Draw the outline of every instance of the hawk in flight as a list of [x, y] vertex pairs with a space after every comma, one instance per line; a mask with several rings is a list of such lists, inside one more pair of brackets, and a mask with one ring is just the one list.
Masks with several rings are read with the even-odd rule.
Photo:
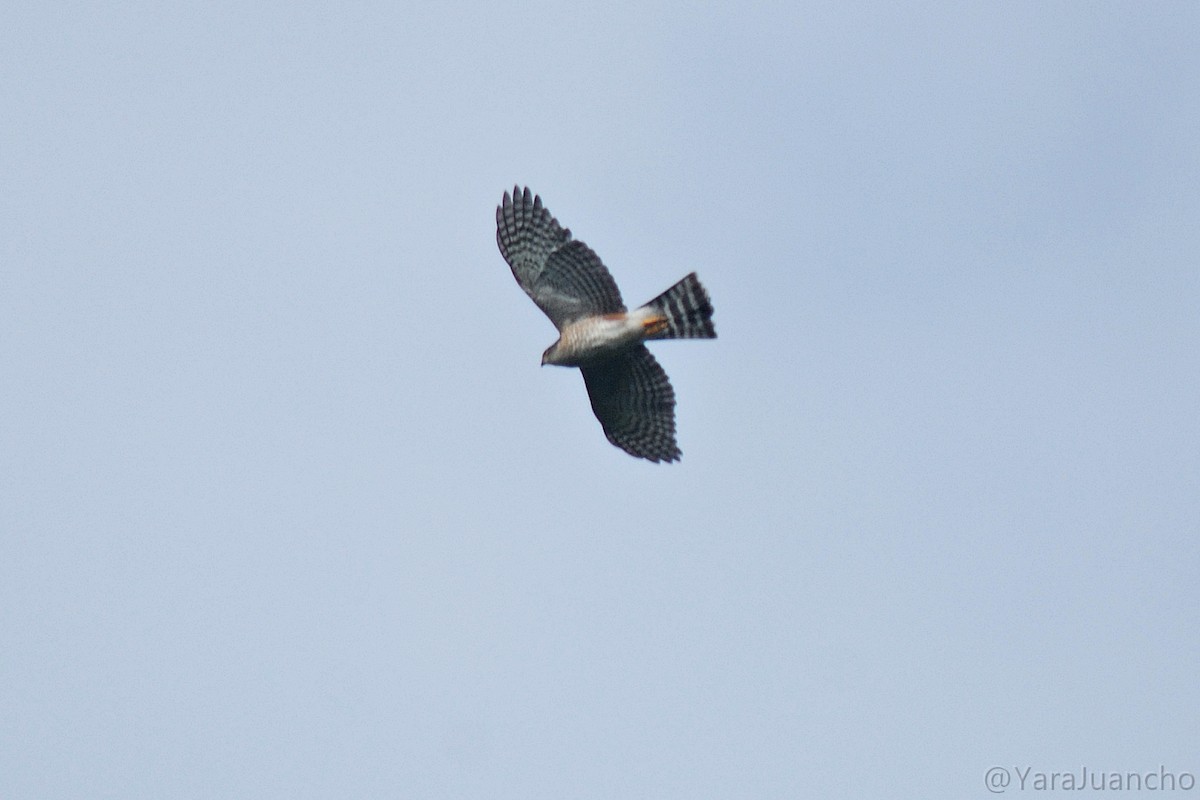
[[693, 272], [656, 298], [629, 312], [611, 275], [596, 254], [555, 219], [530, 190], [515, 187], [511, 195], [506, 192], [496, 212], [498, 246], [520, 286], [559, 329], [559, 339], [543, 353], [542, 364], [580, 367], [594, 412], [610, 442], [630, 454], [653, 462], [678, 460], [681, 454], [675, 439], [674, 392], [665, 373], [643, 342], [649, 339], [716, 338], [711, 300]]

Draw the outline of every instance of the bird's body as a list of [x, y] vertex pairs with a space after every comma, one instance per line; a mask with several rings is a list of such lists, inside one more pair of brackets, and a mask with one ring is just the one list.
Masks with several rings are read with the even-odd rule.
[[649, 315], [633, 312], [611, 314], [594, 317], [585, 317], [567, 324], [560, 332], [559, 340], [545, 352], [542, 363], [570, 367], [580, 367], [590, 362], [602, 361], [643, 340], [646, 329], [640, 319]]
[[610, 442], [632, 455], [654, 461], [674, 461], [681, 455], [675, 441], [674, 392], [664, 372], [644, 344], [646, 340], [673, 338], [716, 338], [710, 300], [694, 272], [643, 306], [628, 312], [609, 272], [594, 252], [559, 224], [530, 190], [515, 188], [511, 196], [506, 192], [496, 215], [498, 245], [519, 284], [559, 329], [560, 337], [543, 355], [542, 363], [581, 368], [594, 411]]

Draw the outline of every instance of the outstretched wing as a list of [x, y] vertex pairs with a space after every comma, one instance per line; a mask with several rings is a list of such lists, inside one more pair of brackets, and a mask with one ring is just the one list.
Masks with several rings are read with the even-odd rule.
[[581, 241], [573, 240], [569, 229], [563, 228], [542, 204], [540, 197], [514, 186], [512, 195], [506, 192], [496, 214], [498, 246], [520, 286], [560, 330], [568, 323], [583, 316], [621, 312], [626, 310], [614, 280], [597, 255]]
[[676, 443], [674, 414], [675, 398], [671, 385], [663, 369], [644, 345], [638, 345], [610, 359], [585, 365], [581, 368], [593, 410], [610, 442], [631, 455], [657, 462], [678, 460], [681, 453]]

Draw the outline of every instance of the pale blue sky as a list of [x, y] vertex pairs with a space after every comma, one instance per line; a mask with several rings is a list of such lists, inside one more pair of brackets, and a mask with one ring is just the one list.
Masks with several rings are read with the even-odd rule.
[[[1200, 7], [1193, 3], [741, 4], [116, 4], [78, 7], [9, 2], [0, 15], [0, 798], [68, 798], [984, 798], [986, 769], [1200, 772], [1200, 368]], [[712, 294], [720, 340], [654, 345], [676, 387], [682, 463], [658, 466], [632, 459], [605, 442], [576, 372], [537, 365], [555, 330], [517, 287], [494, 245], [494, 206], [513, 183], [527, 184], [609, 265], [629, 302], [643, 302], [695, 269]]]

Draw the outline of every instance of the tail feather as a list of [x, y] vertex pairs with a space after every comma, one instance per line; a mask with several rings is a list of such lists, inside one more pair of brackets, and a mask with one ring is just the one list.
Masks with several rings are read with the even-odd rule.
[[654, 334], [650, 338], [658, 339], [681, 338], [717, 338], [712, 319], [714, 311], [707, 293], [694, 271], [644, 306], [654, 309], [666, 317], [667, 323], [663, 330]]

